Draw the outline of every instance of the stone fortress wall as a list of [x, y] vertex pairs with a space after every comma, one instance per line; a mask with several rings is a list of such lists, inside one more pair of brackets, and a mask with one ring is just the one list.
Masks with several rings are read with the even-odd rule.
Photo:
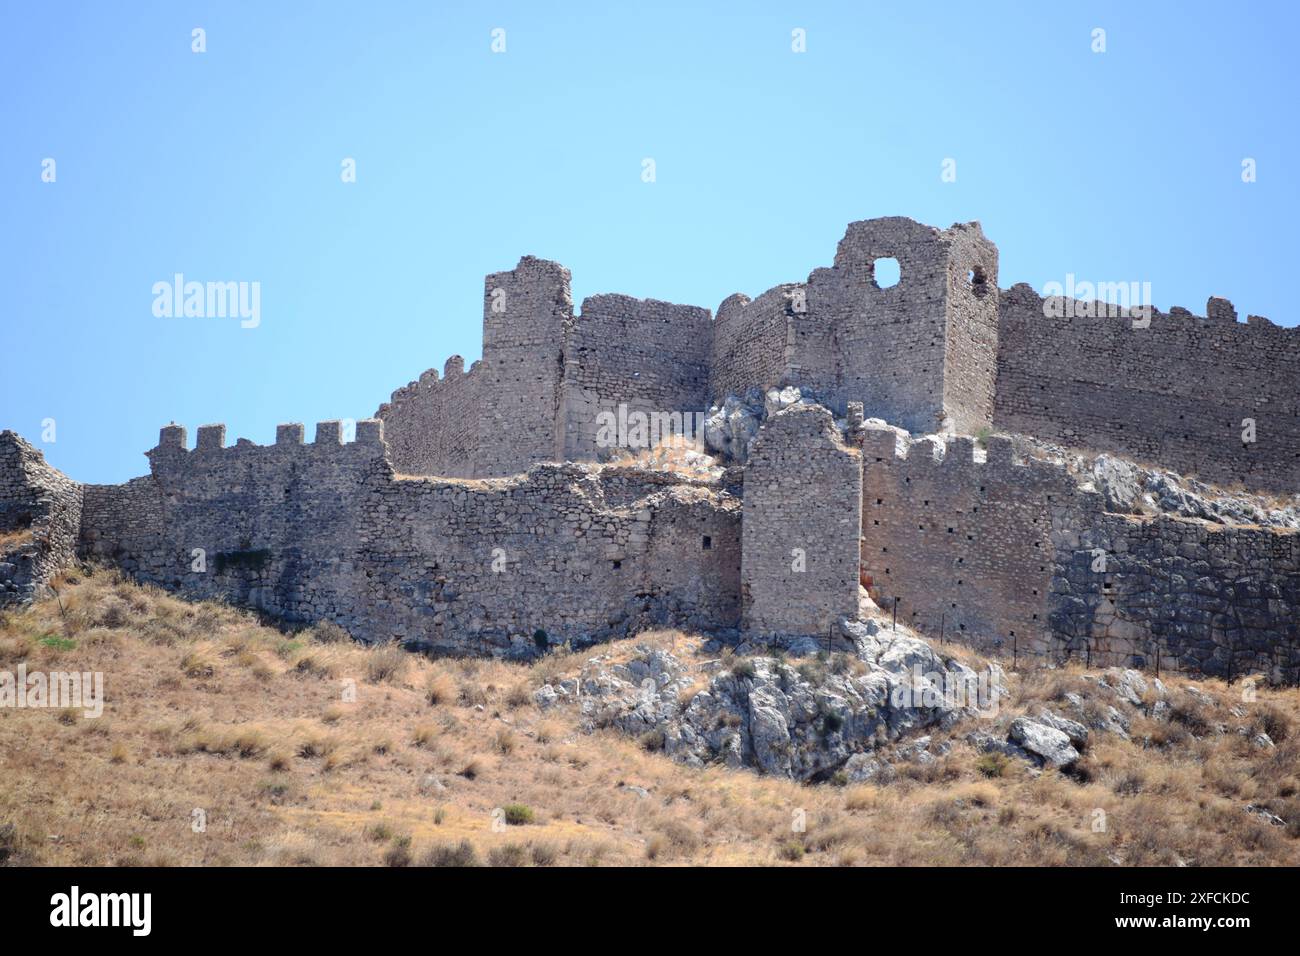
[[[1000, 293], [995, 427], [1071, 446], [1112, 451], [1213, 482], [1284, 493], [1300, 490], [1300, 329], [1280, 327], [1257, 315], [1239, 323], [1231, 302], [1211, 297], [1203, 318], [1176, 307], [1166, 314], [1153, 309], [1148, 320], [1108, 314], [1104, 304], [1044, 299], [1023, 283]], [[1242, 442], [1244, 419], [1255, 420], [1255, 442]]]
[[924, 633], [961, 639], [980, 646], [1003, 646], [1014, 653], [1047, 653], [1050, 649], [1048, 596], [1053, 575], [1052, 508], [1063, 507], [1079, 493], [1075, 480], [1056, 465], [1019, 455], [1011, 437], [991, 437], [983, 450], [972, 437], [912, 441], [892, 428], [870, 428], [863, 433], [862, 562], [877, 602], [911, 625]]
[[[467, 371], [458, 356], [400, 389], [342, 445], [337, 423], [321, 423], [308, 445], [301, 425], [280, 426], [275, 446], [226, 445], [222, 426], [203, 426], [191, 451], [179, 426], [164, 427], [147, 476], [117, 486], [79, 485], [58, 474], [12, 432], [0, 439], [0, 522], [44, 530], [35, 579], [47, 578], [76, 551], [188, 595], [229, 599], [294, 623], [333, 619], [362, 640], [392, 639], [443, 652], [525, 654], [554, 641], [588, 642], [663, 624], [766, 640], [823, 636], [860, 610], [861, 589], [922, 631], [1027, 654], [1085, 657], [1095, 664], [1150, 659], [1220, 674], [1264, 665], [1292, 680], [1299, 604], [1295, 530], [1106, 511], [1102, 496], [1069, 468], [1017, 434], [1084, 449], [1102, 450], [1279, 494], [1300, 491], [1295, 332], [1256, 318], [1238, 325], [1223, 300], [1211, 300], [1210, 319], [1156, 313], [1147, 329], [1119, 319], [1058, 319], [1025, 285], [999, 291], [997, 250], [975, 222], [941, 230], [896, 217], [850, 224], [832, 265], [756, 297], [729, 296], [713, 321], [707, 309], [616, 295], [590, 296], [575, 313], [566, 268], [531, 256], [484, 281], [483, 357]], [[782, 388], [798, 400], [757, 409], [750, 452], [720, 477], [680, 475], [619, 463], [599, 439], [600, 416], [618, 412], [697, 413]], [[35, 593], [39, 584], [0, 557], [7, 594]], [[1258, 443], [1240, 442], [1242, 407], [1257, 421]], [[879, 259], [899, 261], [898, 283], [878, 282]]]
[[150, 454], [151, 475], [118, 486], [88, 485], [81, 531], [85, 556], [114, 564], [135, 577], [196, 598], [218, 598], [261, 610], [288, 623], [334, 621], [364, 641], [398, 639], [412, 646], [449, 653], [529, 653], [537, 643], [586, 642], [668, 623], [706, 630], [735, 627], [739, 618], [740, 500], [715, 487], [658, 473], [572, 464], [541, 466], [509, 478], [478, 481], [396, 476], [385, 451], [380, 420], [358, 422], [356, 442], [340, 444], [338, 422], [319, 423], [314, 442], [304, 445], [302, 425], [281, 426], [275, 446], [224, 445], [224, 426], [203, 426], [194, 449], [186, 449], [184, 429], [169, 425]]
[[43, 454], [10, 432], [0, 432], [0, 605], [44, 597], [55, 574], [75, 557], [83, 505], [83, 487], [46, 464]]

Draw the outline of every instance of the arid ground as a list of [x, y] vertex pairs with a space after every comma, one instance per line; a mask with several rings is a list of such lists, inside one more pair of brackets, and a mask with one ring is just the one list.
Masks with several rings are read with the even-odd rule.
[[[630, 654], [632, 643], [659, 644], [686, 661], [699, 656], [703, 639], [675, 632], [644, 633], [635, 641], [549, 656], [532, 665], [476, 660], [427, 660], [391, 646], [366, 649], [329, 626], [288, 635], [226, 605], [188, 603], [106, 572], [82, 569], [58, 582], [59, 597], [0, 616], [0, 670], [103, 672], [107, 703], [97, 719], [71, 709], [0, 709], [0, 857], [9, 865], [991, 865], [1297, 865], [1300, 857], [1300, 691], [1222, 683], [1165, 677], [1173, 714], [1166, 720], [1135, 717], [1130, 740], [1096, 734], [1073, 773], [1036, 772], [1023, 761], [978, 752], [964, 741], [970, 722], [935, 735], [953, 746], [931, 764], [906, 766], [885, 785], [805, 785], [727, 767], [690, 768], [612, 730], [586, 729], [574, 704], [539, 711], [532, 694], [542, 683], [578, 671], [590, 656]], [[1012, 712], [1096, 688], [1085, 670], [1030, 666], [1009, 673]]]

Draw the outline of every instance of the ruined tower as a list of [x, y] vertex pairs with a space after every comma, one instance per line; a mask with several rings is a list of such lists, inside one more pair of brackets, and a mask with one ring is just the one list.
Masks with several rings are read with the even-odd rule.
[[[833, 267], [815, 271], [808, 280], [808, 312], [795, 318], [796, 329], [814, 322], [834, 330], [833, 356], [837, 380], [827, 398], [839, 410], [849, 401], [862, 401], [867, 417], [878, 417], [914, 432], [931, 432], [946, 424], [963, 434], [991, 424], [996, 367], [997, 313], [997, 251], [975, 222], [940, 230], [900, 216], [852, 223], [839, 244]], [[803, 340], [812, 340], [814, 361], [823, 349], [813, 333], [795, 336], [797, 347], [792, 364], [800, 368], [813, 365], [800, 355]], [[879, 274], [886, 259], [897, 261], [898, 281], [886, 285]]]
[[[921, 434], [947, 427], [969, 434], [991, 424], [996, 373], [998, 316], [997, 248], [985, 238], [978, 223], [958, 224], [944, 231], [900, 216], [851, 223], [839, 245], [832, 267], [814, 270], [806, 283], [780, 285], [752, 301], [742, 295], [731, 296], [719, 309], [713, 345], [711, 394], [714, 401], [752, 387], [796, 385], [813, 393], [842, 415], [849, 401], [863, 401], [865, 413]], [[897, 281], [885, 278], [885, 259], [897, 264]]]
[[483, 350], [477, 393], [481, 403], [479, 440], [473, 450], [474, 474], [481, 476], [507, 475], [525, 470], [534, 463], [561, 460], [563, 451], [558, 427], [565, 341], [574, 317], [569, 270], [557, 263], [525, 256], [513, 270], [487, 275], [484, 290]]

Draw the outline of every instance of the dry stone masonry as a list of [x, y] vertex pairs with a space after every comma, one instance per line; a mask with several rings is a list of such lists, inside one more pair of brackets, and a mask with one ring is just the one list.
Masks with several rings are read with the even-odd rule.
[[[17, 433], [0, 432], [0, 604], [43, 596], [60, 569], [76, 559], [102, 561], [173, 591], [257, 608], [291, 625], [333, 620], [362, 641], [398, 640], [429, 652], [529, 656], [563, 641], [579, 645], [667, 625], [739, 640], [843, 646], [874, 603], [917, 631], [1021, 655], [1079, 657], [1095, 665], [1158, 666], [1232, 676], [1260, 669], [1285, 682], [1300, 677], [1300, 408], [1296, 377], [1300, 334], [1254, 315], [1242, 324], [1228, 301], [1211, 298], [1205, 319], [1176, 308], [1140, 323], [1101, 304], [1040, 297], [1025, 284], [999, 290], [997, 250], [975, 222], [939, 229], [897, 217], [851, 223], [830, 266], [756, 296], [730, 295], [717, 310], [617, 295], [590, 296], [575, 312], [568, 269], [530, 256], [484, 280], [482, 357], [468, 368], [458, 355], [399, 389], [344, 444], [339, 422], [280, 425], [274, 446], [227, 440], [224, 425], [200, 426], [192, 449], [183, 426], [164, 426], [147, 475], [119, 485], [82, 485], [58, 473]], [[674, 441], [648, 451], [621, 425], [611, 442], [607, 422], [643, 416], [665, 426]], [[898, 282], [887, 281], [884, 259], [897, 261]]]

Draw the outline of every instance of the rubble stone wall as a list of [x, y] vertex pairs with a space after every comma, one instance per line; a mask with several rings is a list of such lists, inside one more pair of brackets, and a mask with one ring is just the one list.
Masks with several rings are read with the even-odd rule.
[[302, 426], [282, 426], [275, 446], [225, 445], [222, 426], [204, 426], [195, 449], [186, 450], [184, 429], [166, 428], [151, 455], [151, 475], [120, 486], [90, 486], [82, 536], [88, 556], [110, 560], [137, 578], [198, 598], [218, 598], [259, 609], [289, 622], [335, 621], [361, 641], [401, 640], [410, 645], [450, 653], [532, 654], [538, 642], [590, 642], [660, 625], [721, 632], [739, 625], [740, 502], [714, 485], [661, 474], [573, 465], [544, 465], [510, 478], [477, 481], [397, 477], [384, 451], [380, 421], [362, 421], [354, 443], [340, 444], [338, 423], [320, 423], [313, 444], [302, 444]]
[[[1241, 324], [1229, 302], [1211, 298], [1206, 319], [1182, 310], [1167, 314], [1152, 310], [1147, 327], [1129, 317], [1105, 314], [1105, 303], [1043, 298], [1023, 283], [1001, 293], [995, 419], [999, 430], [1025, 434], [1070, 446], [1114, 452], [1219, 484], [1293, 493], [1300, 488], [1300, 332], [1255, 316]], [[1255, 442], [1243, 442], [1243, 420], [1255, 421]]]
[[843, 443], [829, 410], [817, 405], [795, 405], [767, 420], [753, 443], [745, 480], [741, 572], [745, 631], [757, 637], [828, 636], [843, 617], [855, 618], [858, 610], [861, 465], [861, 453]]
[[50, 580], [75, 558], [82, 508], [82, 486], [48, 465], [42, 453], [11, 430], [0, 433], [0, 537], [0, 605], [42, 597], [47, 593]]
[[585, 300], [566, 340], [561, 411], [564, 447], [562, 461], [604, 460], [619, 447], [599, 441], [603, 413], [633, 413], [688, 416], [708, 409], [708, 374], [713, 323], [708, 309], [617, 295], [599, 295]]

